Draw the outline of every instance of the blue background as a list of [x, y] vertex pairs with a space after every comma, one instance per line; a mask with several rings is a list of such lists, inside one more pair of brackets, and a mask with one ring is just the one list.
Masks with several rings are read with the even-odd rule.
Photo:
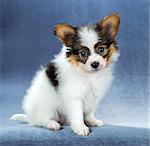
[[[105, 135], [109, 136], [108, 132], [112, 130], [112, 137], [113, 135], [113, 129], [121, 130], [124, 135], [124, 129], [127, 130], [125, 135], [131, 135], [131, 137], [136, 137], [137, 132], [134, 131], [140, 129], [146, 130], [148, 127], [148, 79], [149, 77], [148, 72], [149, 60], [148, 53], [149, 55], [148, 44], [148, 12], [149, 0], [92, 0], [54, 0], [0, 0], [1, 9], [0, 13], [1, 15], [1, 53], [0, 90], [0, 138], [2, 135], [2, 141], [5, 140], [5, 144], [10, 140], [16, 140], [19, 136], [15, 138], [10, 134], [15, 132], [28, 133], [36, 137], [40, 130], [48, 137], [49, 132], [36, 128], [32, 128], [26, 124], [20, 124], [8, 120], [11, 115], [15, 113], [22, 113], [21, 105], [23, 97], [30, 84], [32, 78], [41, 65], [46, 63], [53, 58], [53, 55], [59, 52], [61, 48], [61, 44], [60, 43], [53, 34], [54, 25], [58, 23], [66, 22], [74, 26], [79, 26], [83, 24], [98, 22], [105, 16], [115, 12], [120, 13], [121, 20], [119, 32], [117, 36], [117, 40], [121, 55], [116, 67], [115, 74], [115, 79], [109, 91], [100, 105], [97, 112], [98, 117], [102, 119], [107, 124], [104, 130], [100, 136]], [[67, 126], [62, 133], [68, 131], [68, 137], [74, 135]], [[92, 138], [100, 134], [99, 131], [103, 129], [95, 128], [95, 133], [99, 133], [92, 136]], [[102, 142], [106, 145], [110, 143], [106, 140], [102, 139], [97, 142]], [[135, 134], [131, 134], [130, 129], [124, 127], [132, 127]], [[146, 138], [148, 133], [144, 132]], [[112, 146], [116, 137], [112, 141]], [[56, 137], [60, 137], [56, 133]], [[119, 144], [114, 142], [114, 145]], [[33, 137], [28, 136], [32, 139]], [[131, 145], [130, 141], [127, 139]]]

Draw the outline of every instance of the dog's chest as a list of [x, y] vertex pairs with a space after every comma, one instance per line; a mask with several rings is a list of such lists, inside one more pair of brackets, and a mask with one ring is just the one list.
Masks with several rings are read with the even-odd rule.
[[99, 96], [100, 92], [103, 92], [108, 87], [112, 80], [112, 76], [111, 72], [105, 72], [107, 73], [93, 75], [92, 77], [92, 75], [87, 77], [87, 79], [88, 89], [87, 89], [89, 93], [93, 94], [93, 96]]
[[105, 94], [108, 89], [113, 77], [112, 76], [111, 72], [109, 73], [100, 75], [90, 76], [87, 78], [87, 84], [86, 88], [87, 86], [86, 93], [85, 93], [83, 98], [84, 106], [85, 110], [90, 110], [90, 106], [92, 109], [92, 107], [97, 105], [99, 100], [102, 99], [102, 98]]
[[[97, 78], [89, 78], [88, 76], [86, 83], [87, 81], [87, 85], [86, 94], [84, 95], [88, 96], [92, 96], [96, 97], [97, 96], [96, 93], [99, 87], [98, 86], [99, 82], [98, 84], [98, 80], [95, 79]], [[86, 98], [87, 98], [87, 97], [86, 96]]]

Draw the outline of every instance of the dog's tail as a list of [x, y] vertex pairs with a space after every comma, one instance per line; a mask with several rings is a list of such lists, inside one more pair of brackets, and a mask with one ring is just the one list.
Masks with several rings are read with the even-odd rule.
[[14, 114], [14, 115], [10, 117], [10, 120], [20, 121], [23, 122], [27, 122], [27, 116], [24, 114]]

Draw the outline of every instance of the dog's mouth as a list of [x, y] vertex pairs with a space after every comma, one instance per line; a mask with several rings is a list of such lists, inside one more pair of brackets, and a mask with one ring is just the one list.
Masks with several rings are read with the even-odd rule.
[[101, 70], [100, 68], [96, 69], [92, 69], [91, 73], [92, 72], [97, 72]]
[[98, 69], [86, 70], [84, 70], [85, 72], [90, 73], [96, 73], [100, 71], [101, 69], [99, 67]]

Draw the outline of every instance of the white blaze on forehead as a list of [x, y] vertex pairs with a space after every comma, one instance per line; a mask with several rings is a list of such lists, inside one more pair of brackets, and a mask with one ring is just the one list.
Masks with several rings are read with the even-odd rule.
[[80, 40], [83, 46], [85, 46], [89, 48], [89, 49], [93, 49], [95, 44], [98, 42], [98, 35], [94, 29], [94, 26], [82, 26], [79, 31], [79, 34]]

